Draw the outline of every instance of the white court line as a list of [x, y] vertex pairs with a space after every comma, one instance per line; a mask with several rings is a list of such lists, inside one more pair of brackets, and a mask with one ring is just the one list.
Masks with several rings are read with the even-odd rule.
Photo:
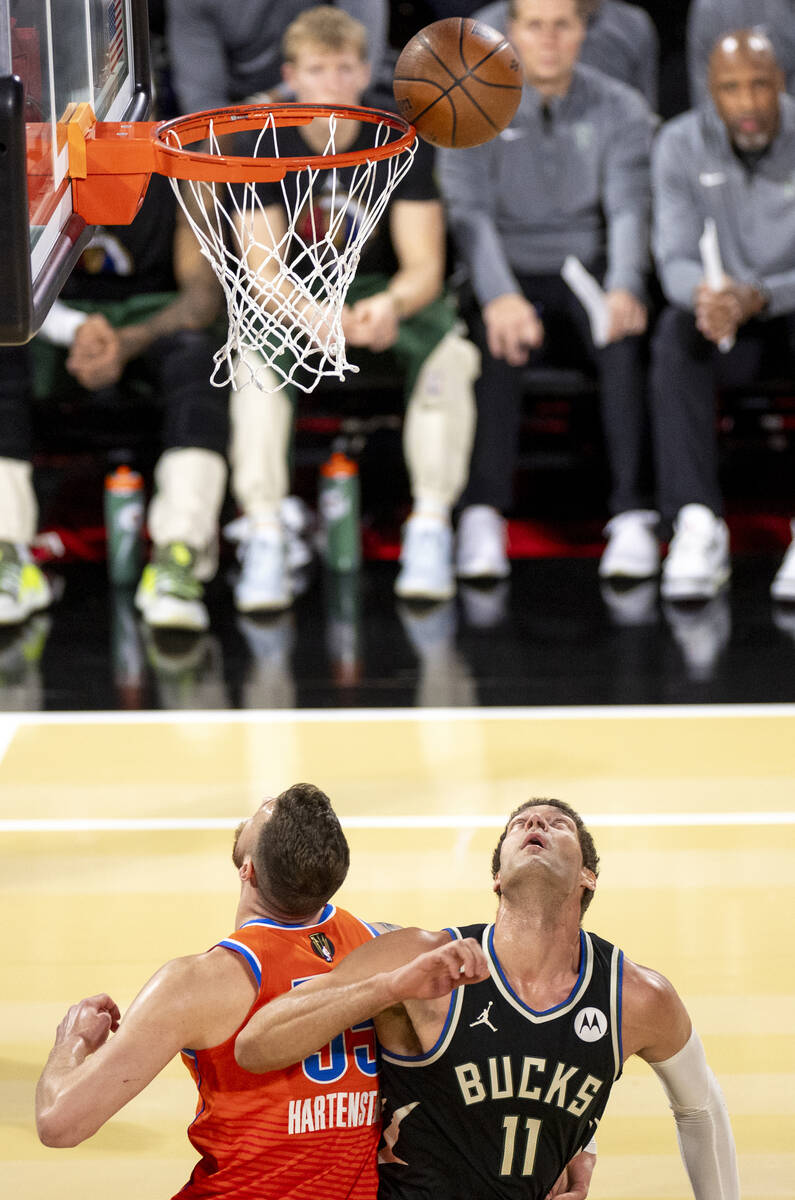
[[561, 706], [554, 707], [394, 708], [353, 709], [208, 710], [117, 712], [95, 711], [10, 714], [0, 714], [0, 734], [10, 727], [13, 732], [26, 726], [91, 725], [162, 725], [187, 726], [196, 724], [227, 725], [340, 723], [354, 724], [363, 722], [398, 723], [456, 722], [521, 720], [532, 721], [723, 718], [739, 719], [781, 717], [795, 717], [795, 704], [715, 704], [711, 705]]
[[[243, 818], [108, 818], [0, 819], [0, 833], [154, 832], [232, 830]], [[643, 814], [633, 813], [583, 814], [589, 827], [615, 828], [688, 827], [783, 826], [795, 825], [795, 812], [791, 811], [774, 812], [658, 813]], [[475, 814], [442, 814], [433, 816], [419, 815], [375, 816], [340, 816], [341, 825], [349, 829], [455, 829], [502, 828], [505, 815]]]

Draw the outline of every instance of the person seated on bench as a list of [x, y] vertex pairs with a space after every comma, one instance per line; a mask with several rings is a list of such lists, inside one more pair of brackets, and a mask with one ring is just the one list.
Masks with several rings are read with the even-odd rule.
[[228, 402], [226, 390], [211, 385], [215, 351], [223, 338], [222, 327], [213, 328], [222, 311], [222, 291], [177, 203], [167, 178], [154, 174], [137, 217], [130, 225], [98, 227], [32, 346], [37, 370], [37, 390], [50, 396], [86, 398], [86, 394], [119, 387], [133, 394], [142, 387], [154, 393], [164, 408], [161, 453], [155, 468], [154, 491], [146, 519], [153, 546], [151, 562], [144, 567], [135, 602], [148, 626], [197, 632], [207, 629], [210, 620], [203, 599], [203, 582], [212, 577], [217, 565], [218, 523], [227, 482]]
[[[661, 131], [653, 154], [654, 250], [661, 282], [669, 305], [660, 316], [652, 343], [651, 391], [656, 463], [662, 517], [673, 522], [674, 533], [662, 571], [661, 594], [671, 602], [711, 599], [730, 579], [729, 534], [723, 518], [715, 417], [715, 390], [721, 381], [741, 386], [763, 377], [791, 376], [795, 343], [795, 215], [791, 183], [795, 169], [795, 99], [784, 93], [784, 79], [772, 44], [764, 34], [748, 29], [723, 35], [714, 46], [709, 67], [711, 102], [671, 120]], [[699, 244], [708, 217], [714, 220], [724, 275], [719, 288], [707, 284]], [[788, 554], [772, 586], [773, 598], [795, 600], [795, 552]]]
[[[602, 577], [646, 578], [657, 573], [659, 562], [648, 455], [644, 335], [647, 322], [645, 283], [648, 270], [649, 154], [655, 119], [641, 93], [577, 61], [585, 35], [590, 0], [511, 0], [508, 33], [524, 68], [525, 84], [519, 109], [511, 125], [489, 143], [470, 149], [440, 151], [440, 181], [457, 250], [468, 271], [470, 297], [464, 303], [472, 337], [484, 357], [476, 390], [477, 424], [471, 467], [458, 529], [457, 571], [460, 578], [496, 578], [508, 576], [504, 514], [512, 505], [525, 366], [543, 362], [569, 366], [577, 353], [596, 368], [600, 392], [600, 411], [612, 481], [608, 544], [599, 566]], [[569, 255], [576, 257], [605, 288], [608, 316], [607, 345], [596, 347], [585, 309], [560, 276]]]
[[[366, 376], [368, 357], [378, 355], [381, 376], [386, 359], [394, 376], [404, 379], [407, 401], [403, 437], [413, 505], [403, 533], [400, 570], [394, 587], [398, 597], [432, 602], [446, 600], [454, 594], [451, 511], [466, 481], [474, 421], [473, 383], [480, 365], [476, 348], [458, 332], [456, 315], [443, 290], [445, 259], [443, 208], [433, 178], [432, 147], [419, 141], [413, 166], [397, 187], [365, 247], [341, 317], [350, 358]], [[241, 573], [235, 589], [236, 608], [243, 612], [279, 610], [292, 604], [293, 590], [279, 508], [288, 490], [288, 456], [294, 404], [293, 388], [276, 389], [282, 382], [271, 368], [260, 367], [258, 381], [249, 380], [232, 393], [230, 458], [232, 490], [246, 520], [240, 549]], [[366, 28], [339, 8], [320, 6], [304, 11], [287, 29], [283, 43], [285, 79], [298, 102], [348, 106], [361, 104], [369, 81]], [[264, 210], [255, 216], [254, 237], [263, 245], [277, 244], [287, 227], [281, 183], [256, 185]], [[280, 157], [321, 154], [329, 136], [328, 121], [320, 118], [309, 125], [278, 130]], [[372, 145], [372, 132], [351, 121], [339, 121], [336, 132], [336, 152]], [[311, 224], [319, 241], [324, 235], [322, 197], [317, 202], [317, 184]], [[346, 188], [352, 168], [337, 171], [337, 195]], [[288, 172], [283, 186], [300, 188], [299, 176]]]

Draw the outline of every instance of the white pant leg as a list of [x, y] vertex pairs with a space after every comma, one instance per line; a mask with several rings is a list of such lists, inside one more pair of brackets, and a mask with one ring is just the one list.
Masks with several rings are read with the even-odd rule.
[[425, 502], [448, 511], [459, 497], [467, 481], [475, 424], [474, 383], [480, 372], [480, 353], [473, 344], [456, 332], [449, 332], [423, 364], [407, 406], [403, 434], [403, 446], [415, 507]]
[[[262, 389], [250, 379], [230, 395], [230, 417], [231, 425], [230, 458], [232, 492], [243, 514], [255, 521], [278, 520], [279, 507], [289, 488], [288, 467], [288, 453], [293, 417], [292, 405], [285, 390], [271, 391], [266, 389], [277, 386], [280, 381], [270, 367], [259, 365], [259, 380], [265, 385]], [[255, 356], [249, 352], [246, 363], [250, 369], [256, 369]], [[250, 374], [244, 367], [240, 367], [238, 378]]]
[[29, 461], [11, 458], [0, 457], [0, 541], [29, 544], [35, 536], [38, 518], [38, 507], [32, 481], [32, 466]]
[[184, 542], [198, 552], [197, 575], [203, 579], [211, 578], [217, 566], [217, 543], [219, 518], [226, 490], [227, 470], [225, 459], [216, 452], [198, 448], [171, 449], [162, 454], [155, 468], [155, 491], [148, 509], [148, 525], [151, 538], [155, 546], [177, 541]]

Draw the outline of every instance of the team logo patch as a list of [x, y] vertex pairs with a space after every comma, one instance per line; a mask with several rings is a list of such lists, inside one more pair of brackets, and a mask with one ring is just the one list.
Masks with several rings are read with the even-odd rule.
[[593, 1007], [586, 1007], [578, 1012], [574, 1021], [574, 1030], [578, 1037], [585, 1042], [596, 1042], [606, 1034], [608, 1027], [607, 1018], [601, 1010]]
[[335, 946], [329, 937], [324, 933], [314, 933], [309, 935], [310, 944], [315, 954], [323, 959], [327, 962], [332, 962], [335, 954]]

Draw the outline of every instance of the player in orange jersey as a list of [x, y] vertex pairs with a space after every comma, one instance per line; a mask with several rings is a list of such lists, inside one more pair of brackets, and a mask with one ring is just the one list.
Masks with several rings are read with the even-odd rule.
[[350, 851], [326, 794], [309, 784], [297, 784], [262, 805], [236, 832], [233, 857], [241, 883], [234, 933], [203, 954], [173, 960], [162, 967], [142, 989], [123, 1018], [109, 995], [92, 996], [72, 1006], [61, 1022], [35, 1095], [38, 1135], [47, 1146], [73, 1146], [87, 1139], [139, 1092], [180, 1052], [196, 1082], [200, 1100], [187, 1134], [201, 1157], [179, 1198], [234, 1197], [238, 1200], [374, 1200], [376, 1192], [376, 1151], [381, 1127], [373, 1028], [369, 1021], [333, 1039], [328, 1047], [290, 1068], [264, 1077], [246, 1073], [234, 1063], [234, 1037], [260, 1006], [307, 978], [328, 971], [336, 961], [379, 931], [328, 902], [346, 877]]

